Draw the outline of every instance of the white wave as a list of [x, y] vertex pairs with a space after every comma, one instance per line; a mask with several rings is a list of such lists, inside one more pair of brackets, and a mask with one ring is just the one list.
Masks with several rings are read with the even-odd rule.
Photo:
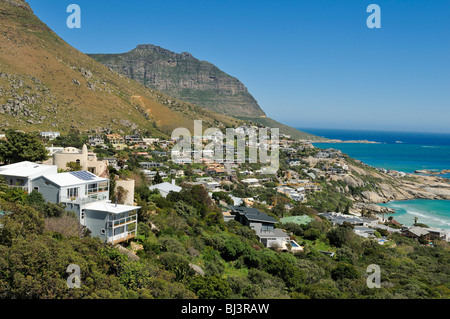
[[443, 225], [450, 226], [450, 221], [449, 219], [445, 219], [430, 215], [428, 214], [433, 214], [434, 212], [425, 213], [406, 209], [407, 213], [414, 216], [418, 217], [418, 223], [422, 223], [426, 224], [432, 222], [432, 223], [436, 223], [439, 225]]

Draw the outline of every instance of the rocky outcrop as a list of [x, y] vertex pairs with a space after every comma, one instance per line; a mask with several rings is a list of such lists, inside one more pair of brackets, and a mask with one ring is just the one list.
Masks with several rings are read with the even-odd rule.
[[30, 6], [26, 1], [22, 0], [0, 0], [0, 1], [14, 6], [28, 11], [33, 12]]
[[121, 54], [90, 54], [91, 57], [117, 72], [140, 82], [147, 86], [182, 100], [228, 115], [254, 117], [265, 116], [258, 103], [239, 80], [227, 74], [209, 62], [201, 61], [186, 52], [178, 54], [154, 45], [147, 44], [138, 46], [130, 52]]
[[353, 206], [353, 210], [357, 212], [366, 211], [373, 213], [380, 214], [387, 214], [394, 213], [396, 212], [392, 209], [387, 207], [380, 206], [375, 204], [365, 203], [355, 203]]

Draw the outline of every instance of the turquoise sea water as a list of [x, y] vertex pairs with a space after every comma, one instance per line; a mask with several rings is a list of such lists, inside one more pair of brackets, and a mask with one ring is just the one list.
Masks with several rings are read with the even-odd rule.
[[392, 215], [396, 221], [408, 226], [413, 225], [415, 221], [414, 218], [418, 218], [417, 222], [425, 224], [431, 227], [450, 229], [450, 201], [438, 200], [426, 200], [416, 199], [418, 200], [399, 201], [391, 202], [379, 205], [394, 209], [397, 213], [393, 214], [385, 214], [385, 219]]
[[[391, 132], [315, 129], [302, 129], [306, 132], [332, 139], [349, 140], [368, 140], [377, 142], [381, 144], [320, 143], [313, 144], [317, 147], [338, 149], [352, 157], [374, 167], [396, 170], [411, 173], [419, 169], [437, 170], [450, 169], [450, 134]], [[394, 218], [405, 225], [413, 225], [415, 216], [419, 218], [418, 222], [433, 227], [450, 229], [450, 201], [416, 200], [393, 202], [382, 205], [392, 208], [396, 211]], [[450, 178], [450, 174], [446, 174], [441, 177]]]

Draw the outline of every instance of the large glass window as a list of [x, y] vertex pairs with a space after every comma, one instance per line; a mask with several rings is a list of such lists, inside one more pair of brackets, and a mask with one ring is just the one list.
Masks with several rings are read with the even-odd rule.
[[78, 188], [71, 188], [67, 189], [67, 197], [70, 198], [77, 198], [79, 194], [78, 193]]
[[86, 191], [86, 195], [90, 195], [95, 193], [108, 191], [108, 182], [101, 182], [99, 183], [87, 184], [85, 187]]

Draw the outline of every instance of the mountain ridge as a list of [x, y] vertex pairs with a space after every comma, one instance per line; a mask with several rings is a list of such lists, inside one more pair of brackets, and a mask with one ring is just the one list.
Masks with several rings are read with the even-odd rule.
[[[256, 124], [279, 128], [281, 133], [292, 136], [293, 138], [311, 140], [323, 140], [325, 139], [301, 131], [279, 122], [268, 117], [242, 82], [238, 79], [226, 73], [210, 62], [197, 59], [189, 52], [177, 53], [153, 44], [140, 44], [128, 52], [107, 54], [103, 53], [87, 54], [92, 58], [119, 73], [140, 82], [145, 86], [156, 89], [170, 95], [208, 109]], [[216, 90], [211, 89], [214, 82], [225, 83]]]
[[87, 54], [92, 58], [112, 69], [142, 83], [146, 86], [194, 104], [207, 108], [216, 112], [233, 116], [237, 115], [256, 116], [265, 116], [265, 114], [243, 83], [236, 78], [226, 73], [213, 64], [207, 61], [201, 61], [188, 52], [177, 53], [153, 44], [140, 44], [128, 52], [116, 54]]
[[112, 130], [120, 133], [125, 132], [147, 131], [155, 135], [169, 136], [172, 130], [178, 127], [192, 129], [194, 120], [203, 119], [205, 127], [224, 127], [242, 124], [240, 120], [219, 114], [148, 88], [111, 70], [69, 45], [36, 16], [29, 5], [23, 0], [0, 0], [0, 92], [0, 128], [6, 129], [11, 128], [29, 131], [55, 130], [65, 132], [73, 128], [84, 131], [89, 130]]

